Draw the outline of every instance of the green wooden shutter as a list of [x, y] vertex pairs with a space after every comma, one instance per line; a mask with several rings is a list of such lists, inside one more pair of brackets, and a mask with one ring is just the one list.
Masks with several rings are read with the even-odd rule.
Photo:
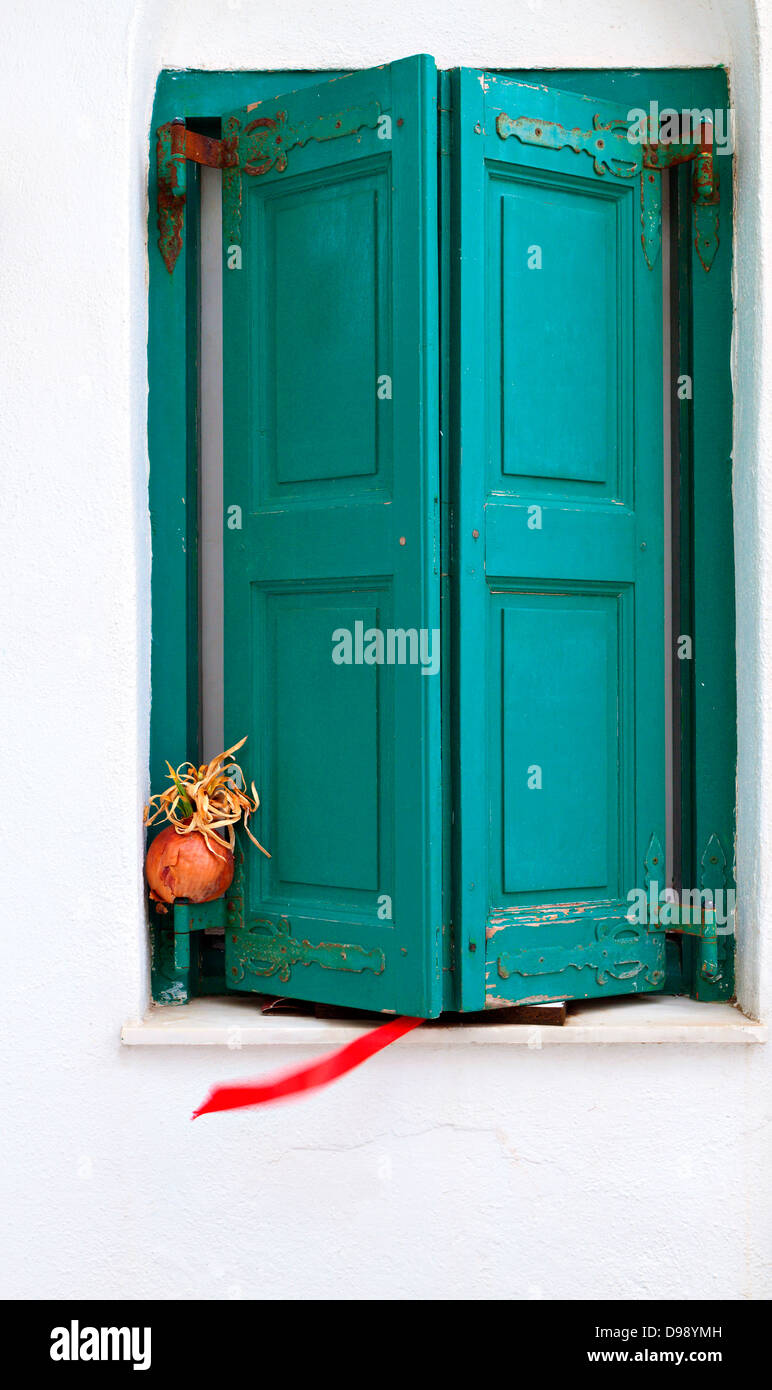
[[457, 503], [457, 745], [459, 800], [457, 897], [462, 1007], [471, 1009], [514, 1002], [661, 990], [664, 980], [664, 937], [628, 921], [628, 893], [651, 877], [664, 886], [665, 800], [661, 262], [650, 270], [641, 245], [641, 167], [625, 167], [625, 111], [600, 101], [463, 69], [455, 87], [457, 235], [456, 295], [459, 477]]
[[425, 675], [412, 636], [393, 638], [394, 664], [334, 664], [332, 635], [345, 628], [362, 654], [380, 655], [370, 630], [432, 633], [439, 628], [438, 501], [437, 75], [432, 59], [417, 57], [305, 89], [241, 110], [222, 122], [234, 164], [224, 171], [225, 632], [226, 739], [250, 736], [242, 757], [263, 798], [255, 831], [274, 856], [268, 861], [244, 839], [244, 865], [225, 940], [228, 985], [343, 1005], [429, 1016], [440, 1010], [440, 674]]

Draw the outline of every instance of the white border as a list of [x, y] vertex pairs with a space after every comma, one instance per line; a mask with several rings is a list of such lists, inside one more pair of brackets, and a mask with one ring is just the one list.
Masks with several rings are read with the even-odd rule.
[[[587, 1001], [571, 1004], [564, 1025], [496, 1023], [494, 1010], [489, 1023], [430, 1023], [405, 1036], [400, 1047], [439, 1048], [479, 1045], [542, 1047], [596, 1044], [682, 1043], [756, 1044], [768, 1041], [767, 1025], [748, 1019], [732, 1004], [708, 1003], [660, 995], [619, 998], [608, 1001]], [[152, 1006], [142, 1020], [124, 1023], [120, 1038], [126, 1046], [225, 1046], [234, 1051], [244, 1047], [281, 1046], [337, 1047], [368, 1031], [374, 1023], [262, 1014], [258, 1001], [222, 998], [202, 998], [183, 1006]]]

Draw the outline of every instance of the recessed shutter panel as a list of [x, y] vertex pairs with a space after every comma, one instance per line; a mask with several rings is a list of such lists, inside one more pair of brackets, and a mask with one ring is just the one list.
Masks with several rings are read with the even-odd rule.
[[433, 660], [439, 650], [437, 347], [437, 75], [432, 59], [417, 57], [312, 87], [239, 111], [222, 123], [233, 163], [223, 173], [224, 289], [226, 735], [231, 742], [248, 733], [243, 760], [263, 799], [255, 831], [273, 855], [269, 862], [245, 839], [242, 875], [226, 940], [230, 987], [429, 1017], [440, 1009], [440, 675]]
[[659, 990], [664, 983], [664, 936], [630, 920], [629, 891], [653, 879], [665, 884], [664, 632], [661, 263], [650, 269], [642, 245], [640, 155], [625, 139], [626, 113], [606, 103], [463, 69], [455, 94], [458, 215], [457, 310], [459, 479], [457, 500], [458, 724], [460, 967], [463, 1007]]

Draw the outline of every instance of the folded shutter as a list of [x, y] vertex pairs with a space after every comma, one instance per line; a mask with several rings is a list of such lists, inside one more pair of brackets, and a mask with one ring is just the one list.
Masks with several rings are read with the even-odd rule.
[[[659, 990], [664, 983], [664, 936], [629, 921], [628, 891], [653, 878], [665, 884], [664, 630], [661, 265], [650, 270], [642, 244], [640, 156], [626, 141], [626, 111], [597, 100], [462, 69], [454, 94], [458, 208], [456, 323], [458, 356], [457, 651], [459, 678], [457, 718], [459, 960], [462, 1007]], [[655, 207], [646, 234], [658, 234]]]
[[[437, 74], [431, 58], [416, 57], [258, 103], [223, 119], [232, 162], [223, 175], [224, 285], [224, 422], [226, 739], [250, 736], [241, 756], [263, 799], [255, 831], [273, 855], [269, 862], [247, 841], [226, 937], [228, 985], [349, 1006], [430, 1016], [440, 1010], [440, 674], [424, 674], [412, 637], [393, 639], [393, 654], [409, 658], [401, 664], [367, 664], [379, 651], [370, 629], [434, 633], [439, 627], [438, 503]], [[335, 664], [333, 650], [346, 657], [339, 630], [351, 632], [351, 664]]]

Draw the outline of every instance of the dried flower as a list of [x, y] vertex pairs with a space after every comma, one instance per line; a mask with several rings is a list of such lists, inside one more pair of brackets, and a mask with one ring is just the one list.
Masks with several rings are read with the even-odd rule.
[[242, 818], [245, 831], [256, 847], [270, 859], [270, 854], [255, 838], [248, 826], [249, 817], [257, 812], [260, 802], [254, 781], [251, 785], [251, 798], [245, 791], [245, 778], [238, 763], [227, 760], [246, 743], [246, 737], [207, 764], [197, 767], [190, 763], [183, 763], [175, 770], [167, 763], [172, 785], [163, 792], [151, 797], [144, 811], [144, 823], [149, 826], [164, 815], [179, 835], [188, 835], [196, 831], [201, 833], [209, 849], [220, 858], [224, 858], [217, 848], [232, 852], [235, 845], [235, 826]]

